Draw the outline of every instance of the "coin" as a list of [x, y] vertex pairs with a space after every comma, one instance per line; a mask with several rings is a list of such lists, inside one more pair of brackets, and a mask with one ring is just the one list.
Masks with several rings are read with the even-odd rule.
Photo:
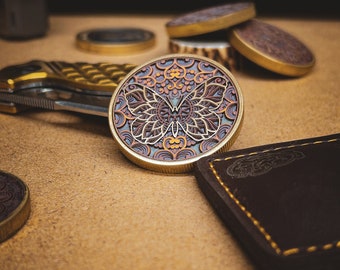
[[140, 28], [103, 28], [101, 29], [94, 29], [81, 32], [77, 34], [76, 39], [76, 46], [80, 49], [90, 52], [101, 54], [125, 54], [141, 52], [155, 45], [155, 34], [148, 30]]
[[185, 37], [203, 34], [219, 30], [225, 29], [252, 18], [255, 17], [256, 13], [254, 2], [238, 2], [236, 3], [230, 3], [197, 10], [180, 15], [167, 22], [165, 26], [168, 34], [171, 38], [178, 37]]
[[14, 175], [4, 171], [0, 171], [0, 242], [5, 241], [16, 233], [26, 222], [30, 214], [30, 201], [29, 190], [26, 184], [20, 179]]
[[239, 69], [241, 56], [228, 42], [227, 31], [219, 31], [205, 34], [192, 37], [180, 38], [170, 38], [168, 44], [170, 53], [188, 53], [195, 54], [207, 57], [216, 61], [220, 63], [230, 70], [233, 71]]
[[257, 19], [252, 19], [231, 28], [229, 39], [230, 44], [246, 58], [264, 68], [283, 75], [294, 76], [301, 76], [311, 71], [311, 70], [315, 64], [315, 58], [312, 52], [305, 44], [289, 33], [276, 26], [270, 24]]
[[219, 63], [206, 57], [190, 54], [170, 54], [152, 60], [134, 69], [120, 82], [112, 96], [109, 107], [109, 123], [113, 137], [124, 155], [133, 162], [144, 168], [165, 173], [183, 173], [191, 171], [195, 162], [203, 156], [227, 150], [236, 139], [243, 117], [243, 99], [240, 86], [230, 71]]

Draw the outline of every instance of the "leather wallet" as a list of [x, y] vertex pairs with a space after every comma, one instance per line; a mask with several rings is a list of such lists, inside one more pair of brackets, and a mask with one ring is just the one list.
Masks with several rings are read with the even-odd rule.
[[237, 150], [216, 154], [202, 158], [196, 162], [194, 172], [198, 185], [217, 214], [235, 237], [240, 245], [258, 269], [283, 270], [311, 270], [329, 270], [340, 269], [340, 133], [325, 136], [278, 143]]

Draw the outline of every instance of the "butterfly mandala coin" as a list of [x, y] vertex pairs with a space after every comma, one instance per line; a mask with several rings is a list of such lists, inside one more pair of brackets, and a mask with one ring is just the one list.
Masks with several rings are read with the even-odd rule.
[[243, 99], [239, 85], [229, 70], [217, 62], [205, 57], [188, 54], [171, 54], [150, 61], [132, 70], [119, 84], [111, 99], [109, 110], [109, 122], [112, 135], [125, 156], [133, 162], [142, 167], [159, 172], [170, 173], [182, 173], [191, 171], [195, 162], [202, 157], [217, 152], [226, 151], [236, 138], [243, 118]]

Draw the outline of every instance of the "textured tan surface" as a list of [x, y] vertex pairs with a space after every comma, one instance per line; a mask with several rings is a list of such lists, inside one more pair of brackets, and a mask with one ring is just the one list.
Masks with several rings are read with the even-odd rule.
[[[124, 158], [112, 138], [107, 119], [66, 112], [32, 110], [16, 115], [0, 114], [0, 169], [16, 174], [29, 186], [31, 193], [32, 211], [27, 223], [15, 236], [0, 244], [0, 269], [202, 269], [252, 270], [254, 266], [235, 242], [229, 231], [220, 221], [198, 188], [193, 175], [162, 175], [139, 168]], [[237, 149], [271, 143], [324, 135], [340, 132], [339, 104], [340, 66], [340, 21], [278, 18], [262, 18], [267, 22], [272, 23], [298, 37], [314, 52], [317, 62], [313, 71], [305, 77], [292, 79], [255, 71], [234, 73], [242, 89], [245, 103], [245, 115], [243, 127], [232, 149]], [[95, 62], [104, 61], [139, 64], [168, 52], [168, 39], [164, 26], [171, 16], [69, 16], [51, 16], [49, 35], [40, 39], [23, 42], [0, 41], [0, 68], [7, 65], [25, 62], [33, 59]], [[156, 33], [156, 46], [144, 53], [121, 57], [97, 55], [77, 50], [74, 43], [77, 32], [92, 28], [113, 26], [137, 26], [146, 28]]]

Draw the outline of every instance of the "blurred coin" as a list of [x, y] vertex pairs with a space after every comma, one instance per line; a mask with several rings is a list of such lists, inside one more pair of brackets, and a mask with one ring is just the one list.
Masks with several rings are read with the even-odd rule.
[[152, 47], [155, 43], [155, 36], [153, 32], [144, 29], [138, 28], [105, 28], [103, 29], [95, 29], [81, 32], [77, 34], [76, 39], [76, 46], [81, 49], [90, 52], [101, 54], [126, 54], [140, 52]]
[[0, 171], [0, 242], [4, 241], [11, 237], [25, 224], [29, 216], [30, 212], [30, 201], [29, 190], [25, 183], [15, 176], [4, 171]]

